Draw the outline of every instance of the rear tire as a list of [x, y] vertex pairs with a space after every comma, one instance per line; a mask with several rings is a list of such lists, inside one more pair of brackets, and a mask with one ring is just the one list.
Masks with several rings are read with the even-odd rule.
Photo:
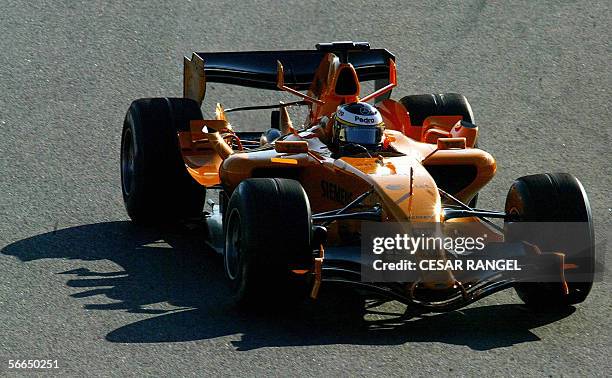
[[576, 269], [564, 270], [569, 290], [569, 295], [564, 294], [560, 283], [520, 283], [515, 288], [517, 293], [524, 303], [532, 308], [545, 309], [552, 309], [565, 307], [582, 302], [586, 299], [591, 289], [594, 275], [594, 236], [590, 205], [581, 183], [572, 175], [564, 173], [548, 173], [521, 177], [512, 184], [506, 199], [506, 213], [513, 217], [512, 221], [522, 222], [580, 222], [584, 224], [583, 228], [576, 230], [570, 235], [561, 235], [553, 241], [538, 234], [536, 230], [533, 234], [533, 239], [528, 241], [538, 246], [544, 252], [563, 251], [569, 243], [563, 241], [564, 237], [578, 240], [578, 245], [588, 247], [565, 257], [565, 263], [578, 265]]
[[471, 106], [465, 96], [457, 93], [447, 93], [445, 94], [429, 94], [411, 95], [403, 97], [398, 101], [408, 110], [410, 119], [412, 125], [421, 126], [426, 118], [430, 116], [441, 115], [461, 115], [464, 121], [474, 123], [474, 118]]
[[121, 146], [121, 173], [123, 200], [129, 216], [136, 223], [154, 224], [170, 222], [182, 218], [200, 216], [205, 200], [206, 189], [195, 181], [186, 170], [178, 142], [177, 131], [189, 130], [189, 121], [203, 118], [198, 104], [193, 100], [182, 98], [148, 98], [134, 101], [129, 107], [124, 121]]
[[298, 181], [280, 178], [255, 178], [242, 181], [234, 191], [229, 201], [227, 208], [225, 226], [224, 269], [230, 284], [234, 301], [243, 308], [256, 307], [262, 304], [284, 304], [288, 301], [303, 300], [309, 292], [304, 277], [293, 276], [291, 269], [310, 269], [313, 257], [311, 245], [312, 226], [310, 205], [306, 193]]

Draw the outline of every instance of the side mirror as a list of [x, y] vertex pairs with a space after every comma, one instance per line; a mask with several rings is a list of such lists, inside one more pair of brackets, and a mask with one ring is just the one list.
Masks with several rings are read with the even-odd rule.
[[462, 149], [466, 149], [466, 137], [456, 137], [446, 138], [442, 137], [437, 139], [437, 150]]
[[275, 145], [275, 150], [280, 153], [289, 153], [291, 154], [306, 153], [309, 151], [309, 147], [307, 141], [276, 141], [274, 145]]

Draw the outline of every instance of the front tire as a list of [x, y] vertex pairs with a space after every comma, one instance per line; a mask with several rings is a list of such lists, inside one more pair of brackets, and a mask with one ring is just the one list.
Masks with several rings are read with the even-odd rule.
[[592, 287], [594, 276], [594, 233], [590, 205], [582, 184], [572, 175], [564, 173], [548, 173], [521, 177], [513, 183], [507, 196], [505, 210], [513, 222], [571, 222], [581, 226], [576, 230], [572, 229], [572, 235], [557, 235], [555, 239], [539, 234], [536, 229], [531, 236], [532, 240], [525, 240], [538, 246], [541, 250], [549, 252], [564, 251], [571, 245], [579, 245], [580, 249], [566, 255], [565, 264], [575, 268], [564, 271], [569, 291], [568, 295], [564, 294], [560, 283], [520, 283], [515, 288], [517, 293], [526, 305], [533, 308], [544, 309], [562, 308], [582, 302], [586, 299]]
[[128, 214], [135, 223], [153, 224], [170, 222], [182, 218], [199, 216], [203, 210], [206, 188], [196, 183], [186, 170], [178, 142], [177, 131], [189, 130], [189, 121], [203, 118], [198, 104], [193, 100], [182, 98], [149, 98], [133, 101], [128, 110], [123, 125], [121, 148], [121, 176], [123, 200]]
[[295, 276], [290, 271], [294, 269], [310, 269], [313, 257], [311, 245], [312, 226], [310, 205], [304, 189], [298, 181], [279, 178], [255, 178], [242, 181], [234, 191], [228, 203], [225, 227], [224, 268], [235, 302], [242, 307], [256, 307], [261, 304], [283, 303], [305, 298], [307, 294], [307, 286], [304, 278]]

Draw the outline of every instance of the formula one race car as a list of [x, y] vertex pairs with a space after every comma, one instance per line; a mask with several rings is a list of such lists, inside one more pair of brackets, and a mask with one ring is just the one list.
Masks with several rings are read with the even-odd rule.
[[[515, 180], [506, 198], [505, 212], [477, 209], [477, 194], [497, 172], [494, 157], [477, 147], [478, 131], [468, 99], [458, 94], [409, 95], [395, 101], [389, 97], [396, 84], [395, 56], [385, 49], [371, 49], [367, 42], [318, 43], [315, 50], [196, 53], [184, 60], [184, 98], [147, 98], [134, 101], [128, 109], [123, 126], [121, 148], [121, 174], [123, 197], [129, 217], [137, 223], [155, 223], [202, 217], [206, 191], [219, 190], [219, 204], [209, 200], [213, 210], [204, 213], [211, 244], [223, 257], [224, 269], [237, 303], [247, 306], [317, 295], [322, 284], [350, 284], [361, 292], [396, 300], [422, 312], [454, 310], [504, 288], [514, 287], [523, 301], [531, 307], [560, 308], [584, 301], [591, 288], [594, 275], [593, 228], [589, 203], [582, 185], [573, 175], [557, 173], [530, 175]], [[450, 238], [458, 232], [450, 226], [470, 225], [469, 235], [484, 235], [490, 243], [479, 254], [478, 269], [462, 269], [456, 247], [437, 246], [433, 255], [413, 252], [414, 261], [384, 262], [371, 252], [376, 230], [401, 230], [390, 244], [414, 233], [419, 224], [429, 224]], [[200, 108], [209, 81], [286, 92], [300, 99], [296, 101], [225, 109], [217, 103], [215, 119], [203, 119]], [[230, 112], [271, 109], [271, 123], [266, 131], [236, 131], [228, 120]], [[294, 125], [289, 116], [288, 107], [307, 106], [308, 115], [302, 126]], [[379, 270], [401, 270], [400, 263], [412, 274], [388, 279]], [[361, 94], [361, 83], [375, 81], [374, 93]], [[513, 264], [488, 264], [493, 255]], [[553, 225], [546, 231], [538, 230], [539, 224]], [[561, 232], [563, 224], [572, 226]], [[418, 234], [429, 239], [433, 234]]]

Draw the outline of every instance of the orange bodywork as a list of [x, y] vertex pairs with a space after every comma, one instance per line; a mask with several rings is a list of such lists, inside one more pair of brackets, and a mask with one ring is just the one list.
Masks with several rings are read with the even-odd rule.
[[[372, 188], [376, 194], [369, 197], [363, 205], [382, 204], [383, 221], [442, 222], [442, 201], [437, 188], [447, 186], [455, 190], [446, 190], [463, 202], [468, 202], [495, 175], [496, 163], [490, 154], [474, 147], [479, 132], [475, 126], [461, 124], [461, 116], [433, 116], [426, 118], [422, 125], [412, 125], [406, 108], [395, 100], [385, 99], [377, 104], [385, 123], [384, 144], [386, 153], [382, 156], [333, 158], [324, 142], [329, 134], [330, 123], [319, 125], [324, 116], [331, 118], [339, 104], [360, 100], [360, 87], [354, 68], [350, 63], [341, 63], [334, 54], [328, 53], [322, 61], [306, 94], [299, 95], [309, 102], [309, 113], [302, 130], [289, 134], [275, 149], [272, 145], [253, 151], [242, 151], [230, 147], [236, 137], [221, 106], [217, 104], [215, 120], [192, 121], [190, 131], [179, 132], [180, 147], [188, 171], [196, 181], [207, 187], [220, 185], [229, 196], [241, 181], [253, 177], [287, 177], [299, 180], [307, 193], [313, 213], [338, 209]], [[329, 243], [341, 244], [346, 236], [359, 231], [359, 221], [345, 220], [330, 224]], [[363, 98], [370, 99], [388, 91], [395, 86], [395, 64], [390, 60], [389, 85]], [[279, 63], [278, 87], [284, 89], [283, 66]], [[338, 86], [338, 80], [355, 80], [351, 85]], [[201, 131], [204, 126], [211, 132], [218, 131], [216, 137]], [[464, 218], [456, 221], [477, 221], [477, 218]], [[301, 142], [292, 146], [289, 142]]]
[[[496, 167], [495, 162], [491, 155], [481, 150], [471, 148], [438, 150], [436, 145], [414, 141], [397, 131], [387, 130], [384, 137], [394, 140], [389, 143], [390, 147], [406, 156], [374, 158], [361, 158], [343, 157], [339, 159], [320, 156], [316, 158], [307, 153], [280, 153], [273, 149], [252, 153], [236, 153], [224, 161], [220, 170], [220, 180], [229, 194], [242, 180], [252, 177], [265, 177], [269, 175], [276, 175], [280, 177], [295, 177], [301, 182], [309, 196], [313, 212], [322, 212], [338, 208], [373, 187], [383, 207], [385, 220], [421, 222], [440, 222], [441, 201], [435, 181], [426, 168], [433, 166], [472, 165], [476, 170], [476, 176], [468, 185], [454, 195], [467, 203], [495, 174]], [[323, 145], [317, 138], [306, 139], [311, 150], [315, 151]], [[304, 138], [300, 135], [291, 138]], [[331, 190], [334, 194], [324, 193]]]

